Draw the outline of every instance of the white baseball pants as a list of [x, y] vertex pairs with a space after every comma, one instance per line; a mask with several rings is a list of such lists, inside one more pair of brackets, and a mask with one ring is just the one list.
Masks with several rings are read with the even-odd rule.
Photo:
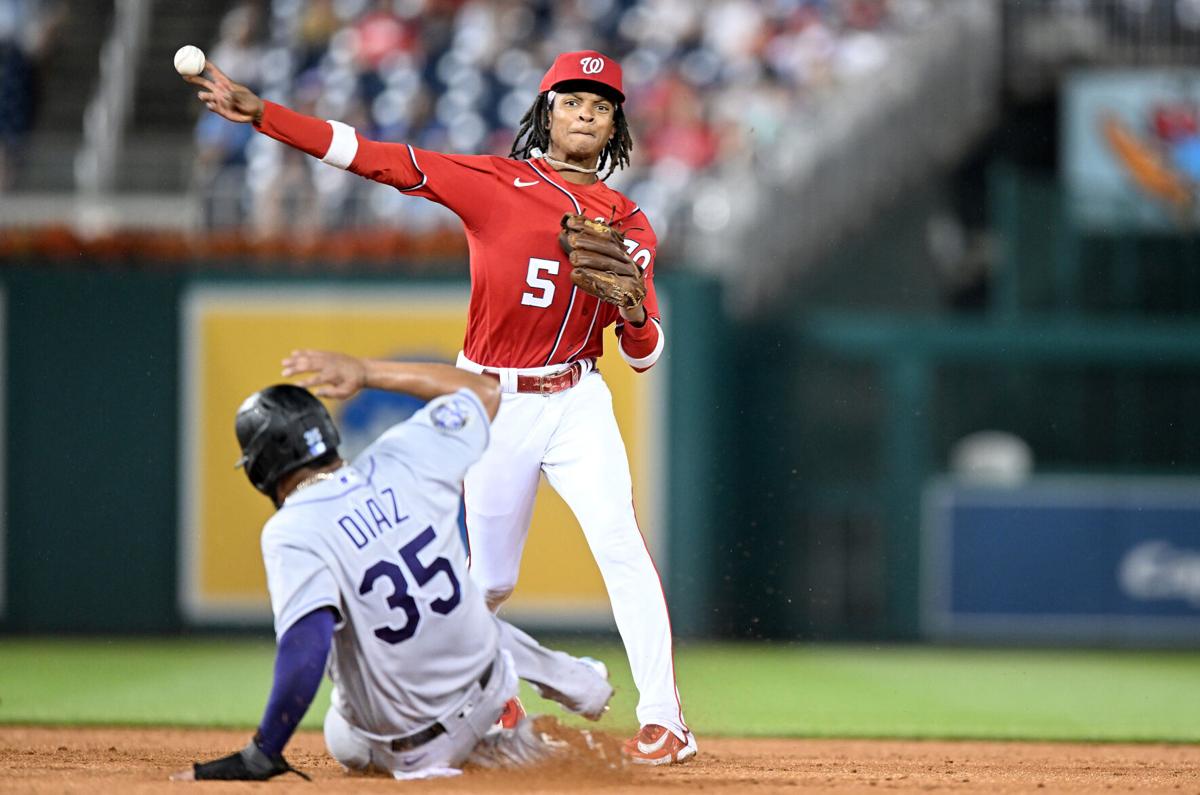
[[351, 724], [331, 705], [324, 719], [324, 737], [329, 754], [348, 770], [390, 772], [396, 779], [441, 777], [458, 775], [462, 764], [500, 716], [508, 699], [516, 695], [518, 688], [516, 667], [508, 651], [499, 651], [496, 657], [487, 687], [481, 689], [478, 682], [471, 684], [458, 704], [446, 714], [437, 718], [445, 728], [444, 732], [429, 742], [405, 751], [394, 751], [388, 738], [374, 736]]
[[579, 522], [608, 591], [615, 622], [624, 643], [640, 698], [636, 713], [641, 724], [661, 724], [682, 738], [686, 729], [675, 681], [670, 622], [661, 582], [635, 518], [627, 453], [612, 409], [612, 395], [599, 372], [588, 372], [576, 386], [553, 395], [504, 393], [487, 452], [466, 474], [465, 499], [471, 554], [471, 573], [495, 610], [514, 590], [541, 472], [569, 506]]

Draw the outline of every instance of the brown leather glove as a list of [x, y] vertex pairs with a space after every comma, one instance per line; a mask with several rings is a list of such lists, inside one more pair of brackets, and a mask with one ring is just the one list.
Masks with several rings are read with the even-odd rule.
[[559, 241], [572, 266], [570, 278], [581, 290], [624, 309], [634, 308], [644, 299], [646, 291], [643, 275], [640, 269], [632, 260], [624, 245], [624, 236], [605, 222], [593, 220], [578, 214], [566, 214], [562, 219]]

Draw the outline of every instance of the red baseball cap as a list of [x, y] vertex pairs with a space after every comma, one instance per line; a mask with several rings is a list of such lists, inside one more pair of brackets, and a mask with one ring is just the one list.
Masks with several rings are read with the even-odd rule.
[[556, 85], [570, 81], [585, 81], [597, 83], [615, 92], [618, 102], [623, 102], [625, 98], [622, 86], [622, 71], [620, 65], [615, 60], [595, 51], [586, 50], [560, 54], [543, 78], [538, 91], [543, 92], [553, 89]]

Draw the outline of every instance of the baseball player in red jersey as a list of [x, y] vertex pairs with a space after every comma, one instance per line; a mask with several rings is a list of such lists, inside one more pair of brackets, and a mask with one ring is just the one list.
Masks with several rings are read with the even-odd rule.
[[[652, 764], [678, 763], [696, 755], [697, 745], [684, 720], [675, 679], [669, 618], [661, 583], [635, 519], [627, 455], [612, 410], [611, 395], [595, 364], [602, 353], [602, 329], [615, 322], [621, 357], [639, 373], [654, 365], [663, 350], [664, 337], [652, 279], [657, 238], [641, 208], [600, 180], [628, 161], [631, 140], [622, 108], [624, 98], [620, 65], [600, 52], [584, 51], [561, 54], [542, 80], [538, 96], [523, 121], [510, 157], [450, 155], [366, 139], [346, 124], [309, 117], [261, 99], [208, 63], [206, 77], [184, 78], [200, 88], [199, 97], [209, 109], [233, 121], [252, 123], [259, 131], [334, 166], [447, 206], [461, 218], [469, 245], [471, 289], [465, 340], [458, 366], [497, 377], [504, 397], [486, 454], [467, 474], [465, 496], [473, 575], [494, 610], [510, 596], [515, 586], [541, 472], [577, 517], [603, 577], [640, 696], [637, 713], [642, 729], [624, 746], [634, 761]], [[560, 221], [568, 213], [606, 220], [625, 234], [624, 247], [642, 272], [646, 289], [644, 300], [631, 308], [618, 308], [578, 289], [570, 279], [571, 264], [559, 244]]]

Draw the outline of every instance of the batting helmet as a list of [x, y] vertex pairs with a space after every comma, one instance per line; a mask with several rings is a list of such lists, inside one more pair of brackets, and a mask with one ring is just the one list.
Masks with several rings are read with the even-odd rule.
[[275, 501], [277, 485], [284, 476], [331, 453], [336, 454], [340, 439], [338, 431], [324, 405], [306, 389], [291, 384], [281, 384], [268, 387], [248, 397], [238, 410], [234, 427], [243, 454], [237, 465], [243, 468], [255, 488]]

